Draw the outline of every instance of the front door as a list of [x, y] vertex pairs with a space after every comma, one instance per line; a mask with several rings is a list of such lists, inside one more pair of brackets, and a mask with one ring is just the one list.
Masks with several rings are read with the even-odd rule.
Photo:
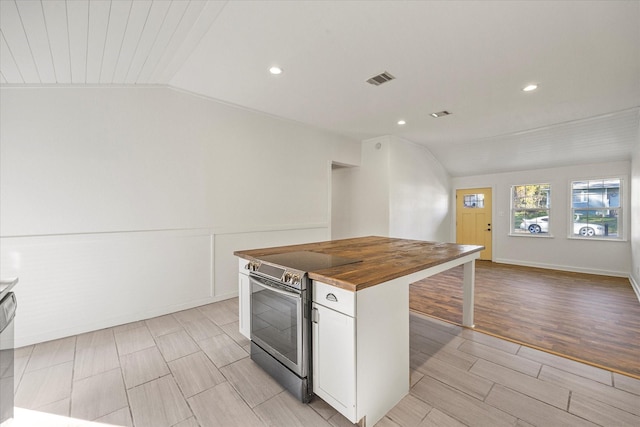
[[478, 188], [476, 189], [465, 189], [456, 191], [456, 243], [485, 246], [485, 250], [480, 252], [480, 259], [485, 260], [492, 260], [492, 208], [491, 204], [492, 196], [492, 192], [491, 188]]

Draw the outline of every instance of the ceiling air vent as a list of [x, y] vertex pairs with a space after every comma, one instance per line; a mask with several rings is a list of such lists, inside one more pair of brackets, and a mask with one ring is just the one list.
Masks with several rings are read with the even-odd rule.
[[439, 111], [441, 112], [431, 113], [430, 115], [435, 118], [437, 118], [445, 116], [452, 114], [451, 113], [447, 111]]
[[395, 79], [396, 78], [389, 73], [385, 71], [385, 72], [382, 73], [378, 75], [374, 76], [367, 80], [367, 83], [377, 86], [378, 86], [391, 80]]

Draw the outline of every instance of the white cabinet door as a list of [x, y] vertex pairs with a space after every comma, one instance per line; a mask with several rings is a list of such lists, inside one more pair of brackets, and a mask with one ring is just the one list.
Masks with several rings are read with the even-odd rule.
[[250, 319], [251, 315], [250, 308], [250, 285], [249, 276], [241, 273], [239, 275], [239, 332], [247, 338], [250, 339]]
[[355, 397], [356, 380], [355, 337], [355, 319], [349, 316], [325, 307], [314, 302], [313, 307], [313, 392], [328, 403], [353, 422], [356, 416]]

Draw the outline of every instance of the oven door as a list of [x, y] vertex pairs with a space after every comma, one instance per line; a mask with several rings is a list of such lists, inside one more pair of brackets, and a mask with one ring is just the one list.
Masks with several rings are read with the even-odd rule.
[[300, 377], [305, 378], [308, 372], [307, 356], [308, 352], [308, 328], [305, 311], [306, 297], [306, 292], [287, 287], [277, 282], [261, 277], [251, 275], [249, 279], [251, 284], [251, 340]]

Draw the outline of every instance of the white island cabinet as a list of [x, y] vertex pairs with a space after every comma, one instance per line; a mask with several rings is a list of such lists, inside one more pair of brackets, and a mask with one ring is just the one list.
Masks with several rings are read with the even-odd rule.
[[317, 281], [313, 282], [312, 298], [313, 370], [313, 392], [337, 410], [349, 420], [362, 426], [373, 426], [407, 394], [410, 388], [408, 304], [408, 281], [396, 279], [354, 292]]
[[313, 286], [312, 319], [312, 376], [313, 392], [320, 397], [350, 420], [354, 420], [356, 415], [356, 339], [354, 293], [340, 289], [335, 288], [320, 282], [315, 282]]
[[249, 270], [245, 268], [249, 261], [239, 258], [239, 273], [238, 277], [239, 293], [239, 300], [238, 304], [239, 308], [239, 332], [247, 338], [250, 339], [250, 318], [251, 314], [250, 309], [250, 293]]

